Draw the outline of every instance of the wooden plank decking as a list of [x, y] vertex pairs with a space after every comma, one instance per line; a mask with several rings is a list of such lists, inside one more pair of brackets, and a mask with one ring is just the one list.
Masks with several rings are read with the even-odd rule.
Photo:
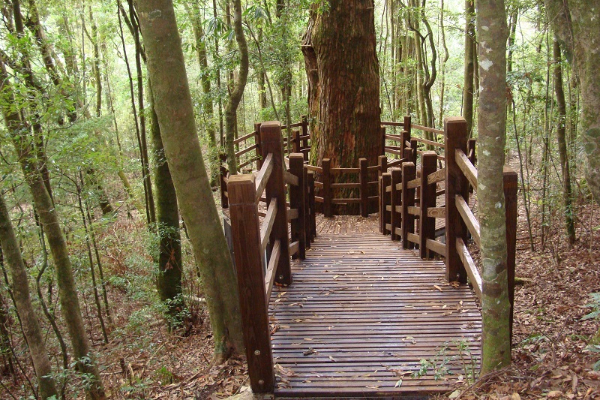
[[[423, 394], [447, 391], [472, 363], [479, 369], [481, 325], [481, 315], [472, 292], [467, 285], [455, 287], [445, 283], [443, 261], [422, 261], [414, 251], [400, 250], [400, 243], [378, 233], [366, 233], [363, 224], [361, 233], [319, 234], [305, 260], [293, 264], [293, 285], [274, 289], [270, 303], [273, 353], [277, 377], [276, 396], [309, 398], [341, 396], [346, 397], [374, 397]], [[435, 369], [445, 366], [451, 374], [439, 370], [437, 380]], [[421, 377], [423, 362], [431, 363]], [[342, 226], [341, 231], [352, 231]]]

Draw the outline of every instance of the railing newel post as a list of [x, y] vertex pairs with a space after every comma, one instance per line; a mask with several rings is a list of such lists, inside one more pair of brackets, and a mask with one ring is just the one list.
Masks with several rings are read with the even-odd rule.
[[289, 184], [290, 209], [297, 209], [298, 216], [291, 221], [291, 241], [293, 242], [298, 241], [299, 245], [297, 253], [293, 255], [293, 258], [305, 259], [306, 240], [305, 217], [305, 192], [304, 169], [304, 156], [300, 153], [292, 153], [289, 157], [289, 161], [290, 173], [298, 178], [298, 186]]
[[312, 170], [307, 172], [308, 187], [310, 195], [309, 196], [310, 221], [310, 227], [309, 232], [310, 240], [313, 241], [316, 236], [316, 217], [315, 184], [315, 174]]
[[257, 158], [257, 170], [260, 170], [262, 167], [264, 156], [262, 152], [262, 150], [260, 134], [261, 123], [255, 123], [254, 126], [255, 139], [255, 143], [257, 146], [256, 152]]
[[227, 185], [226, 180], [228, 173], [228, 169], [222, 164], [226, 162], [226, 154], [219, 154], [219, 161], [220, 189], [221, 205], [223, 209], [227, 209], [229, 207], [229, 203], [227, 189]]
[[398, 234], [396, 230], [401, 228], [402, 214], [396, 211], [396, 206], [401, 206], [401, 191], [397, 189], [397, 185], [401, 183], [402, 179], [402, 172], [400, 168], [391, 168], [391, 199], [390, 203], [391, 209], [391, 214], [390, 212], [391, 220], [391, 240], [400, 240], [402, 236]]
[[515, 275], [516, 259], [516, 243], [517, 229], [518, 207], [518, 174], [506, 165], [504, 169], [503, 181], [505, 201], [506, 223], [507, 259], [506, 263], [508, 279], [508, 293], [511, 306], [510, 317], [510, 336], [512, 341], [513, 326], [514, 304]]
[[391, 173], [387, 172], [382, 173], [381, 183], [382, 187], [381, 191], [382, 195], [382, 208], [383, 212], [382, 219], [382, 224], [383, 234], [386, 235], [389, 231], [387, 227], [388, 224], [391, 224], [391, 214], [387, 212], [387, 207], [391, 202], [391, 196], [388, 196], [387, 187], [391, 185]]
[[407, 185], [410, 181], [415, 179], [416, 173], [416, 168], [414, 162], [410, 162], [402, 164], [402, 188], [401, 199], [402, 206], [401, 227], [403, 246], [404, 249], [413, 249], [415, 244], [408, 239], [408, 233], [414, 233], [415, 227], [415, 217], [408, 212], [408, 207], [414, 206], [415, 198], [415, 188], [409, 189]]
[[238, 292], [240, 297], [240, 308], [250, 383], [254, 393], [268, 393], [273, 391], [275, 382], [268, 313], [268, 303], [266, 297], [265, 273], [262, 260], [260, 232], [260, 223], [255, 199], [256, 193], [254, 177], [250, 175], [236, 175], [230, 177], [228, 188], [230, 199], [230, 212], [232, 237], [237, 275]]
[[322, 160], [322, 164], [323, 176], [322, 175], [323, 183], [323, 213], [326, 218], [329, 218], [333, 216], [332, 209], [332, 200], [331, 177], [331, 161], [328, 157]]
[[378, 201], [379, 213], [379, 217], [380, 233], [384, 234], [383, 218], [384, 220], [385, 207], [383, 203], [383, 200], [385, 193], [382, 189], [382, 177], [383, 173], [387, 172], [387, 156], [383, 155], [378, 157], [378, 193], [379, 197]]
[[362, 217], [368, 217], [369, 213], [368, 207], [369, 205], [368, 199], [369, 195], [368, 190], [368, 162], [366, 158], [359, 158], [359, 166], [360, 198], [360, 211]]
[[[309, 134], [308, 129], [308, 121], [307, 116], [302, 116], [301, 121], [302, 124], [301, 127], [302, 136], [306, 139], [303, 139], [303, 143], [302, 150], [309, 148], [308, 143], [308, 139], [306, 138]], [[309, 157], [307, 156], [309, 156], [308, 152], [303, 151], [304, 159], [306, 161], [308, 161]]]
[[268, 205], [273, 197], [277, 198], [278, 211], [275, 220], [270, 237], [268, 249], [270, 251], [277, 240], [280, 240], [281, 248], [281, 253], [276, 271], [276, 276], [275, 281], [280, 284], [287, 285], [291, 284], [292, 279], [290, 266], [289, 247], [288, 226], [286, 200], [286, 191], [284, 177], [284, 168], [285, 168], [281, 126], [280, 122], [274, 121], [261, 124], [260, 136], [263, 154], [273, 153], [273, 170], [270, 178], [266, 186], [266, 196]]
[[421, 259], [431, 258], [431, 252], [427, 250], [427, 239], [435, 239], [435, 218], [428, 216], [428, 209], [436, 206], [436, 183], [428, 184], [428, 177], [436, 171], [437, 167], [437, 154], [433, 151], [428, 151], [422, 154], [421, 161], [422, 165], [421, 172], [421, 179], [420, 208], [421, 212], [420, 221], [420, 242], [419, 247]]
[[457, 238], [462, 238], [466, 243], [467, 233], [467, 229], [465, 224], [456, 207], [456, 195], [462, 195], [468, 203], [469, 186], [469, 182], [462, 172], [456, 161], [455, 155], [457, 148], [466, 152], [467, 142], [467, 129], [466, 120], [461, 117], [452, 117], [445, 120], [444, 126], [446, 142], [445, 156], [446, 166], [445, 195], [446, 218], [445, 222], [446, 236], [446, 278], [449, 282], [457, 280], [462, 283], [465, 283], [467, 279], [466, 271], [457, 251], [456, 244]]

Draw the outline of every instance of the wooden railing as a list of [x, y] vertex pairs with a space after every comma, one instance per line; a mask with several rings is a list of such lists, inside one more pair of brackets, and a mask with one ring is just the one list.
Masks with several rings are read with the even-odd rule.
[[[459, 118], [446, 118], [444, 132], [444, 144], [422, 139], [404, 141], [403, 158], [381, 176], [379, 185], [380, 197], [380, 229], [382, 233], [391, 235], [392, 240], [403, 240], [403, 248], [418, 248], [421, 258], [431, 258], [436, 254], [445, 258], [447, 281], [470, 282], [480, 299], [483, 291], [481, 277], [468, 249], [467, 244], [470, 238], [477, 247], [481, 247], [479, 222], [469, 205], [469, 196], [472, 190], [477, 188], [477, 169], [475, 165], [475, 141], [468, 139], [465, 119]], [[509, 296], [512, 311], [514, 296], [514, 284], [517, 214], [517, 175], [509, 166], [504, 167], [504, 190], [506, 209], [506, 234], [508, 253], [507, 261]], [[445, 241], [436, 240], [436, 219], [444, 219]], [[445, 153], [416, 149], [419, 143], [443, 149]], [[406, 139], [408, 131], [402, 131]], [[437, 200], [444, 195], [444, 201]]]
[[[263, 124], [260, 128], [260, 147], [265, 156], [256, 174], [230, 175], [226, 182], [234, 257], [236, 267], [242, 322], [251, 387], [255, 393], [272, 392], [274, 387], [274, 372], [268, 316], [268, 304], [274, 283], [288, 285], [292, 282], [290, 257], [305, 258], [305, 251], [316, 232], [314, 213], [314, 177], [304, 166], [304, 156], [300, 153], [292, 153], [289, 158], [290, 170], [286, 171], [280, 123], [274, 122]], [[262, 202], [267, 205], [266, 213], [262, 213], [259, 206]], [[290, 200], [289, 209], [285, 199], [288, 191]], [[292, 229], [288, 231], [288, 220]]]

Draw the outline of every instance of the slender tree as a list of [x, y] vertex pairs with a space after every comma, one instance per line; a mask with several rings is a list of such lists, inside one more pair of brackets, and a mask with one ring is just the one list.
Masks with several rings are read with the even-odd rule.
[[4, 197], [0, 193], [0, 243], [7, 262], [9, 266], [12, 279], [12, 288], [15, 302], [33, 363], [39, 386], [39, 394], [42, 399], [47, 399], [53, 396], [59, 397], [52, 374], [51, 366], [42, 332], [30, 298], [29, 284], [26, 270], [16, 236], [14, 232]]
[[504, 150], [506, 139], [506, 44], [508, 33], [504, 0], [478, 0], [476, 6], [479, 66], [480, 70], [480, 104], [478, 116], [478, 157], [479, 161], [477, 190], [481, 231], [481, 248], [483, 264], [483, 282], [482, 305], [483, 327], [482, 374], [509, 365], [511, 360], [510, 325], [510, 304], [508, 294], [507, 251], [503, 180]]
[[583, 148], [587, 159], [586, 174], [588, 184], [596, 202], [600, 202], [600, 82], [597, 78], [596, 73], [600, 68], [600, 41], [597, 36], [600, 31], [600, 19], [598, 15], [599, 4], [597, 0], [545, 0], [548, 18], [568, 56], [573, 62], [581, 84], [582, 115], [581, 119]]
[[240, 66], [238, 74], [225, 109], [225, 124], [226, 144], [228, 165], [230, 174], [235, 174], [237, 171], [237, 164], [233, 142], [235, 138], [235, 132], [237, 120], [237, 109], [242, 98], [247, 81], [249, 66], [248, 46], [244, 35], [242, 23], [242, 9], [240, 0], [233, 0], [233, 17], [234, 15], [233, 28], [240, 55]]
[[[139, 3], [140, 24], [145, 41], [148, 60], [148, 69], [156, 104], [156, 111], [164, 147], [180, 207], [200, 270], [214, 335], [215, 355], [218, 360], [243, 349], [239, 304], [232, 261], [223, 233], [207, 175], [198, 139], [182, 50], [172, 0], [148, 0]], [[164, 56], [167, 48], [169, 56]]]

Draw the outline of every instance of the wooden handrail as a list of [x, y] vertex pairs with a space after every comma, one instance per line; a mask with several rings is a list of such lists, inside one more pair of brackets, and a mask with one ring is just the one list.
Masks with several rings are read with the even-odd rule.
[[477, 188], [478, 175], [477, 170], [471, 162], [465, 153], [462, 149], [456, 149], [455, 154], [456, 162], [462, 171], [469, 181], [470, 184], [475, 188]]
[[480, 226], [478, 221], [469, 207], [462, 195], [457, 194], [455, 198], [456, 204], [457, 209], [473, 238], [478, 246], [481, 247], [480, 238]]
[[278, 207], [277, 200], [276, 198], [272, 198], [270, 203], [264, 220], [262, 225], [260, 229], [260, 244], [261, 250], [263, 253], [266, 249], [269, 241], [269, 235], [271, 234], [275, 219], [277, 215]]
[[390, 126], [401, 127], [405, 126], [405, 123], [403, 122], [392, 122], [382, 121], [380, 124], [383, 126]]
[[299, 178], [288, 171], [284, 171], [284, 177], [285, 183], [290, 184], [288, 185], [298, 186], [299, 184], [298, 179]]
[[278, 265], [281, 254], [281, 241], [277, 240], [274, 244], [271, 253], [265, 276], [265, 285], [266, 292], [265, 294], [267, 304], [271, 296], [272, 289], [275, 279], [276, 266]]
[[243, 141], [245, 141], [250, 138], [258, 136], [257, 135], [257, 131], [255, 131], [238, 138], [233, 141], [234, 144], [238, 144], [242, 142]]
[[413, 137], [412, 139], [420, 143], [421, 143], [442, 148], [445, 148], [445, 145], [446, 144], [437, 142], [422, 138]]
[[256, 176], [256, 182], [255, 180], [256, 190], [256, 202], [259, 202], [273, 170], [273, 154], [271, 153], [266, 157], [260, 170]]
[[412, 128], [415, 129], [421, 130], [421, 131], [434, 133], [438, 134], [442, 134], [446, 133], [443, 131], [445, 130], [433, 128], [422, 126], [423, 125], [412, 124]]
[[254, 144], [239, 151], [235, 153], [235, 156], [238, 158], [242, 155], [247, 153], [258, 148], [258, 144]]
[[446, 178], [446, 169], [442, 168], [431, 174], [427, 176], [427, 183], [430, 184], [437, 183], [445, 180]]
[[457, 238], [456, 243], [456, 248], [459, 256], [466, 270], [467, 275], [473, 287], [473, 289], [481, 302], [482, 296], [482, 280], [478, 270], [462, 238]]

